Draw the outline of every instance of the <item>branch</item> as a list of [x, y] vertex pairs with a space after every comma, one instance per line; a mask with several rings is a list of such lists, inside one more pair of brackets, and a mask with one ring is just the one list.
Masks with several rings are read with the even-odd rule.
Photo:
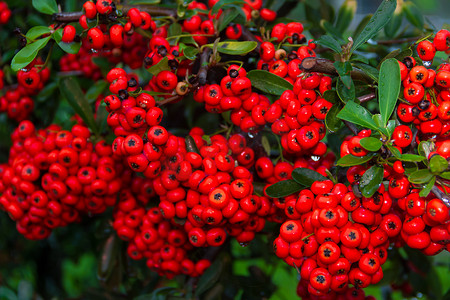
[[431, 190], [431, 192], [433, 192], [435, 196], [441, 200], [446, 206], [450, 208], [450, 196], [446, 194], [442, 191], [436, 186], [433, 186]]
[[200, 68], [197, 74], [200, 86], [201, 85], [205, 85], [207, 81], [207, 76], [209, 60], [212, 53], [212, 49], [208, 48], [205, 48], [201, 54], [200, 57]]
[[405, 43], [414, 42], [420, 39], [420, 37], [411, 37], [407, 38], [399, 39], [395, 40], [391, 40], [377, 41], [377, 44], [385, 45], [400, 44]]
[[354, 135], [357, 135], [358, 134], [358, 130], [356, 126], [354, 126], [356, 125], [348, 121], [343, 120], [345, 121], [343, 121], [344, 123], [350, 130]]
[[356, 98], [362, 103], [364, 103], [376, 98], [376, 97], [375, 93], [369, 93], [369, 94], [358, 97]]
[[[333, 64], [333, 61], [327, 59], [314, 57], [307, 57], [301, 62], [300, 69], [307, 72], [314, 72], [327, 74], [335, 76], [338, 76], [338, 72]], [[350, 74], [353, 80], [361, 80], [367, 82], [374, 82], [369, 76], [362, 72], [358, 70], [353, 70]]]
[[[164, 7], [145, 5], [129, 6], [131, 5], [118, 5], [117, 8], [123, 11], [123, 15], [126, 15], [129, 9], [133, 8], [137, 8], [141, 11], [149, 13], [152, 16], [167, 16], [176, 17], [176, 10]], [[62, 12], [53, 14], [52, 19], [56, 22], [62, 22], [67, 23], [74, 22], [78, 22], [80, 17], [83, 15], [83, 12]]]

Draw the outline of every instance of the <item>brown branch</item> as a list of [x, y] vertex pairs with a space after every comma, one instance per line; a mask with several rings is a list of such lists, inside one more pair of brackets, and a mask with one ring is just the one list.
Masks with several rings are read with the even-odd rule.
[[200, 55], [200, 68], [197, 74], [199, 83], [201, 85], [205, 85], [207, 81], [207, 77], [209, 61], [210, 57], [212, 53], [212, 49], [210, 48], [205, 48], [201, 54]]
[[354, 135], [357, 135], [358, 134], [358, 130], [356, 126], [354, 126], [356, 125], [348, 121], [343, 120], [345, 121], [343, 121], [344, 123], [350, 130]]
[[391, 40], [377, 41], [377, 44], [386, 45], [399, 44], [413, 42], [414, 42], [421, 38], [419, 37], [411, 37], [407, 38], [399, 39], [395, 40]]
[[[176, 10], [174, 9], [164, 7], [145, 5], [129, 6], [131, 5], [118, 5], [117, 8], [123, 11], [123, 14], [126, 15], [129, 9], [133, 8], [137, 8], [141, 11], [147, 12], [152, 16], [167, 16], [176, 17]], [[55, 13], [52, 17], [54, 22], [62, 22], [67, 23], [74, 22], [78, 22], [80, 17], [83, 15], [83, 12], [62, 12], [60, 13]]]
[[[314, 57], [308, 57], [304, 58], [299, 68], [306, 72], [314, 72], [328, 74], [334, 76], [338, 76], [338, 72], [333, 64], [333, 61], [327, 59]], [[362, 72], [358, 70], [353, 70], [350, 74], [353, 80], [361, 80], [367, 82], [374, 82], [369, 76]]]
[[376, 98], [376, 97], [375, 93], [369, 93], [369, 94], [358, 97], [356, 98], [362, 103], [364, 103]]

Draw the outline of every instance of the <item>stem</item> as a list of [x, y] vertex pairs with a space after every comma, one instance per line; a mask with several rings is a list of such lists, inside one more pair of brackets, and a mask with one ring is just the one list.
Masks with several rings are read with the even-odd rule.
[[[123, 14], [126, 15], [129, 9], [133, 8], [137, 8], [141, 11], [147, 12], [152, 16], [165, 16], [176, 17], [176, 10], [169, 8], [161, 7], [157, 6], [143, 5], [132, 6], [128, 5], [118, 5], [117, 8], [123, 11]], [[78, 22], [80, 17], [83, 15], [83, 12], [62, 12], [60, 13], [55, 13], [52, 17], [55, 22], [63, 22], [67, 23], [74, 22]]]
[[348, 121], [343, 120], [345, 121], [343, 121], [344, 123], [350, 130], [354, 135], [357, 135], [358, 134], [358, 130], [355, 125], [355, 124], [352, 123]]
[[[327, 59], [312, 57], [307, 57], [301, 62], [300, 69], [307, 72], [315, 72], [327, 74], [332, 75], [337, 77], [338, 73], [334, 65], [333, 66], [333, 61]], [[350, 74], [353, 80], [361, 80], [367, 82], [374, 82], [369, 76], [362, 72], [358, 70], [353, 70]]]
[[419, 39], [416, 37], [409, 37], [411, 38], [406, 38], [393, 40], [377, 41], [377, 44], [385, 45], [398, 44], [413, 42]]
[[210, 48], [205, 48], [201, 54], [200, 57], [200, 68], [197, 74], [200, 86], [201, 85], [205, 85], [207, 81], [207, 77], [208, 65], [210, 57], [212, 53], [212, 49]]
[[376, 98], [376, 97], [375, 93], [369, 93], [369, 94], [358, 97], [356, 98], [362, 103], [364, 103]]

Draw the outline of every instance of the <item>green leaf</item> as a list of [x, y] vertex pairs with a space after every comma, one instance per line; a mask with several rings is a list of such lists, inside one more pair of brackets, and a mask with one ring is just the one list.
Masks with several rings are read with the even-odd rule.
[[86, 98], [90, 104], [96, 103], [95, 102], [100, 94], [102, 94], [108, 86], [109, 85], [107, 81], [103, 80], [98, 80], [88, 89], [85, 95]]
[[197, 287], [195, 291], [195, 296], [197, 297], [201, 295], [209, 289], [217, 282], [220, 277], [223, 268], [223, 264], [222, 260], [218, 259], [217, 258], [214, 262], [205, 272], [200, 278], [198, 282]]
[[303, 185], [301, 185], [293, 180], [282, 180], [267, 187], [266, 192], [267, 195], [272, 198], [276, 198], [285, 197], [297, 192], [305, 188]]
[[389, 21], [384, 28], [384, 32], [387, 37], [389, 38], [393, 38], [401, 26], [401, 24], [403, 20], [403, 13], [401, 10], [398, 14], [396, 10], [392, 17]]
[[365, 149], [372, 152], [378, 151], [382, 146], [382, 142], [378, 139], [373, 137], [365, 137], [360, 140], [360, 145]]
[[430, 153], [434, 151], [434, 147], [435, 147], [434, 143], [430, 141], [423, 141], [419, 143], [418, 152], [420, 155], [428, 158]]
[[354, 166], [356, 165], [360, 165], [369, 161], [373, 158], [373, 157], [372, 153], [362, 157], [357, 157], [350, 154], [347, 155], [339, 159], [336, 163], [336, 165], [344, 167]]
[[339, 77], [336, 83], [336, 90], [339, 97], [344, 103], [350, 102], [354, 102], [356, 94], [353, 80], [350, 80], [350, 88], [347, 88], [340, 77]]
[[388, 138], [390, 139], [396, 127], [396, 122], [395, 120], [391, 120], [389, 121], [388, 122], [388, 123], [386, 127], [386, 129], [388, 133]]
[[411, 154], [401, 154], [400, 159], [402, 161], [416, 162], [420, 162], [424, 160], [426, 158], [424, 157], [419, 155]]
[[401, 154], [399, 150], [393, 146], [388, 144], [387, 143], [387, 148], [388, 148], [395, 158], [399, 159], [401, 158]]
[[423, 184], [427, 183], [432, 179], [433, 175], [428, 169], [421, 169], [409, 175], [408, 178], [409, 181], [414, 184]]
[[329, 102], [335, 104], [339, 102], [339, 98], [336, 91], [331, 89], [332, 90], [327, 90], [323, 93], [322, 97]]
[[417, 28], [422, 31], [424, 30], [424, 17], [423, 15], [415, 4], [409, 1], [404, 3], [403, 7], [403, 11], [405, 12], [406, 19], [413, 25]]
[[280, 96], [284, 91], [293, 89], [293, 85], [291, 83], [280, 77], [267, 71], [261, 70], [253, 70], [247, 73], [247, 77], [251, 80], [252, 86], [266, 93]]
[[360, 183], [360, 189], [363, 196], [367, 198], [371, 197], [377, 191], [381, 184], [382, 183], [384, 170], [383, 168], [376, 165], [374, 165], [365, 172], [361, 178]]
[[51, 37], [52, 36], [48, 36], [48, 37], [43, 38], [36, 41], [27, 45], [23, 48], [16, 54], [12, 60], [11, 65], [11, 69], [16, 72], [25, 67], [32, 62], [37, 55], [40, 49], [44, 48], [47, 44]]
[[437, 176], [433, 176], [432, 178], [424, 187], [419, 193], [419, 196], [422, 197], [427, 197], [430, 192], [432, 188], [435, 185], [436, 177]]
[[261, 140], [261, 144], [264, 150], [268, 157], [269, 156], [270, 156], [271, 151], [271, 147], [268, 139], [267, 136], [262, 136]]
[[167, 56], [162, 59], [155, 65], [147, 69], [148, 72], [155, 76], [161, 72], [165, 70], [170, 70], [170, 68], [168, 64], [168, 58]]
[[450, 172], [444, 172], [440, 174], [439, 175], [439, 176], [445, 179], [450, 180]]
[[187, 46], [189, 47], [184, 48], [183, 51], [183, 55], [190, 60], [195, 60], [199, 52], [198, 48]]
[[229, 26], [229, 25], [240, 13], [239, 8], [233, 7], [232, 7], [228, 9], [224, 11], [223, 11], [219, 18], [218, 23], [218, 32], [220, 32]]
[[330, 132], [335, 132], [341, 128], [342, 126], [342, 122], [337, 116], [342, 107], [342, 106], [338, 104], [334, 104], [327, 113], [325, 120], [325, 124], [327, 128]]
[[371, 113], [366, 109], [360, 105], [355, 103], [356, 102], [348, 101], [342, 110], [338, 113], [337, 117], [339, 118], [370, 129], [377, 130], [379, 129], [373, 120]]
[[173, 36], [177, 36], [182, 34], [182, 29], [181, 25], [175, 22], [176, 23], [173, 23], [169, 26], [167, 34], [169, 38]]
[[366, 42], [377, 34], [379, 30], [380, 30], [387, 24], [394, 12], [397, 4], [397, 0], [383, 0], [379, 7], [370, 20], [355, 40], [353, 45], [351, 49], [351, 53], [357, 49]]
[[436, 154], [431, 157], [429, 164], [430, 171], [435, 174], [438, 173], [440, 173], [444, 171], [449, 167], [449, 163], [448, 162], [445, 158], [440, 155]]
[[367, 14], [359, 23], [356, 28], [352, 36], [354, 41], [357, 39], [365, 27], [366, 27], [370, 20], [373, 15], [371, 14]]
[[342, 33], [344, 33], [352, 21], [357, 9], [357, 1], [355, 0], [346, 0], [339, 9], [337, 19], [335, 26], [338, 31]]
[[325, 30], [326, 34], [333, 36], [334, 38], [343, 43], [342, 36], [341, 32], [340, 32], [328, 21], [324, 19], [323, 18], [320, 22], [320, 26]]
[[322, 46], [330, 49], [337, 53], [341, 53], [342, 51], [340, 43], [334, 38], [332, 36], [328, 35], [323, 35], [315, 42], [318, 44]]
[[379, 75], [379, 71], [375, 68], [367, 64], [358, 62], [354, 62], [353, 65], [354, 66], [362, 71], [367, 75], [373, 80], [376, 82], [378, 82]]
[[58, 12], [58, 8], [57, 4], [55, 0], [32, 0], [32, 4], [35, 9], [42, 13], [51, 15]]
[[352, 67], [351, 63], [347, 61], [348, 62], [345, 62], [337, 61], [333, 63], [339, 75], [342, 82], [348, 90], [352, 88], [352, 79], [350, 75], [351, 70], [352, 72]]
[[379, 108], [383, 123], [381, 127], [385, 127], [395, 108], [399, 94], [400, 90], [401, 82], [400, 69], [398, 61], [394, 57], [384, 61], [381, 66], [379, 76], [378, 96], [379, 100]]
[[292, 177], [295, 181], [296, 182], [302, 185], [309, 187], [311, 187], [314, 182], [317, 181], [323, 181], [328, 180], [328, 178], [313, 170], [306, 168], [297, 168], [292, 171]]
[[47, 34], [51, 32], [51, 30], [49, 27], [45, 26], [35, 26], [31, 28], [30, 28], [27, 33], [26, 36], [27, 39], [32, 40], [33, 40], [45, 34]]
[[63, 29], [61, 28], [59, 29], [53, 33], [53, 37], [56, 42], [61, 49], [66, 52], [72, 54], [77, 54], [79, 51], [81, 47], [81, 42], [74, 42], [68, 43], [62, 42], [62, 39]]
[[[257, 46], [257, 42], [253, 41], [244, 41], [240, 42], [236, 41], [228, 41], [224, 42], [219, 42], [217, 45], [217, 51], [221, 53], [232, 55], [244, 55], [254, 50]], [[213, 48], [215, 44], [208, 44], [204, 46], [206, 47]]]
[[212, 7], [211, 12], [211, 14], [215, 14], [224, 6], [232, 4], [236, 4], [241, 5], [241, 4], [245, 4], [247, 3], [243, 0], [220, 0]]
[[77, 81], [72, 77], [61, 78], [59, 87], [62, 95], [66, 98], [68, 102], [74, 110], [83, 120], [87, 125], [95, 134], [99, 134], [98, 128], [95, 122], [93, 112], [91, 107], [88, 101], [82, 91]]

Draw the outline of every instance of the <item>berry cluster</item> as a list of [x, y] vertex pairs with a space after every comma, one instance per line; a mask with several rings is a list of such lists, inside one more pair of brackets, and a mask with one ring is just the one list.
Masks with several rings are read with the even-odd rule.
[[[17, 73], [17, 79], [18, 87], [8, 87], [3, 97], [0, 97], [0, 112], [6, 112], [9, 118], [18, 121], [22, 121], [27, 119], [33, 110], [34, 106], [34, 102], [31, 96], [36, 95], [44, 86], [50, 76], [50, 72], [49, 68], [39, 66], [43, 64], [42, 60], [38, 58], [29, 65], [27, 69], [21, 70]], [[1, 72], [0, 80], [1, 82], [0, 86], [4, 86], [3, 72]]]
[[81, 214], [85, 213], [94, 214], [102, 213], [106, 208], [116, 203], [116, 195], [121, 189], [123, 180], [119, 177], [124, 165], [114, 157], [110, 146], [103, 141], [93, 142], [88, 128], [80, 125], [74, 125], [70, 131], [62, 130], [58, 125], [52, 125], [45, 129], [36, 130], [32, 122], [28, 121], [22, 121], [12, 135], [13, 145], [10, 150], [9, 161], [1, 167], [0, 207], [9, 213], [12, 219], [16, 221], [17, 230], [27, 238], [32, 239], [42, 239], [48, 237], [53, 229], [79, 220]]

